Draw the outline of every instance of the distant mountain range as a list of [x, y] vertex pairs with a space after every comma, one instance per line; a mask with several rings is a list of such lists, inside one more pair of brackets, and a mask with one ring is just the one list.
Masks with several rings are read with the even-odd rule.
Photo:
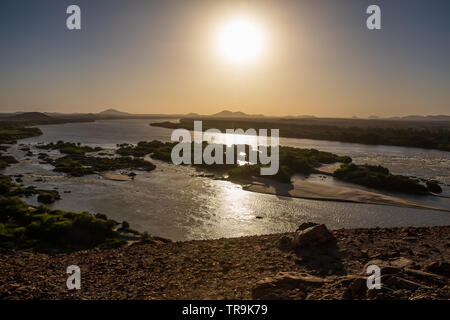
[[294, 116], [291, 115], [283, 117], [285, 119], [314, 119], [318, 117], [311, 115], [302, 115]]
[[[120, 111], [116, 109], [110, 108], [98, 113], [74, 113], [70, 114], [66, 113], [48, 112], [26, 112], [4, 113], [0, 113], [0, 119], [14, 121], [43, 121], [58, 118], [62, 119], [75, 118], [82, 119], [86, 118], [93, 119], [133, 118], [165, 118], [180, 118], [184, 117], [193, 118], [199, 117], [200, 118], [206, 117], [223, 118], [259, 118], [266, 117], [262, 114], [248, 114], [241, 111], [236, 111], [224, 110], [211, 115], [201, 115], [196, 113], [178, 114], [134, 114]], [[370, 116], [365, 119], [376, 120], [416, 121], [437, 121], [450, 122], [450, 115], [429, 115], [425, 116], [415, 115], [407, 115], [409, 116], [397, 117], [388, 117]], [[277, 118], [293, 120], [298, 119], [321, 119], [312, 115], [288, 115], [290, 116], [268, 117], [269, 118]], [[340, 119], [338, 118], [329, 118], [332, 119]], [[364, 120], [364, 118], [360, 118], [359, 119]]]
[[211, 115], [212, 117], [229, 118], [234, 118], [253, 117], [264, 117], [264, 115], [260, 114], [247, 114], [243, 112], [239, 111], [233, 112], [228, 110], [224, 110], [215, 114]]
[[130, 114], [130, 113], [118, 111], [118, 110], [111, 108], [109, 109], [108, 109], [98, 113], [98, 115], [115, 116], [129, 116]]
[[390, 117], [385, 119], [397, 120], [401, 120], [418, 121], [450, 121], [450, 116], [448, 115], [429, 115], [425, 116], [415, 115], [407, 115], [409, 116], [399, 117]]
[[53, 118], [43, 113], [37, 112], [25, 112], [27, 113], [13, 114], [15, 115], [5, 117], [5, 119], [12, 121], [36, 121], [49, 120], [53, 119]]

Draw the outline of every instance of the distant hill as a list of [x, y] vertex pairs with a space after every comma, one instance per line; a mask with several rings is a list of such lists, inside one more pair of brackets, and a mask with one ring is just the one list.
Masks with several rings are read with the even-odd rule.
[[318, 118], [312, 115], [302, 115], [294, 116], [291, 115], [283, 117], [283, 119], [315, 119]]
[[55, 119], [43, 113], [37, 112], [24, 112], [26, 113], [17, 114], [10, 116], [4, 119], [15, 121], [35, 121], [50, 120]]
[[233, 118], [252, 117], [264, 117], [264, 115], [260, 114], [247, 114], [240, 111], [233, 112], [228, 110], [224, 110], [215, 114], [211, 115], [212, 117], [229, 118]]
[[393, 119], [406, 120], [413, 121], [450, 121], [450, 116], [446, 115], [429, 115], [425, 116], [415, 115], [407, 115], [409, 116], [399, 117], [401, 118], [395, 117], [389, 119]]
[[115, 109], [109, 108], [111, 109], [108, 109], [98, 113], [99, 115], [108, 116], [125, 116], [130, 115], [130, 114], [126, 112], [122, 112]]

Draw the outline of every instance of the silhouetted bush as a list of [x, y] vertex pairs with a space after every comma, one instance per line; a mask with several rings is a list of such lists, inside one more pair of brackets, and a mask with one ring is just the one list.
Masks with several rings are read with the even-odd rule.
[[351, 163], [349, 164], [342, 164], [340, 168], [336, 170], [333, 175], [337, 178], [343, 180], [376, 189], [381, 189], [398, 192], [419, 194], [423, 194], [428, 192], [426, 187], [420, 184], [417, 180], [404, 176], [390, 174], [388, 169], [381, 166], [367, 165], [369, 164], [359, 165]]
[[426, 185], [428, 190], [429, 191], [433, 193], [442, 193], [442, 189], [437, 182], [433, 181], [426, 181]]

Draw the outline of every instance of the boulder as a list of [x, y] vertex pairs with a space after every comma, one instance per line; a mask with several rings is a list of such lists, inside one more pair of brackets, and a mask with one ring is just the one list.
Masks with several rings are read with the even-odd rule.
[[335, 241], [337, 241], [333, 235], [327, 228], [324, 224], [304, 223], [297, 230], [294, 235], [293, 243], [292, 244], [294, 248], [301, 248], [316, 247], [328, 243]]
[[296, 232], [305, 230], [311, 227], [319, 225], [318, 223], [310, 222], [304, 222], [306, 223], [303, 223], [297, 228]]

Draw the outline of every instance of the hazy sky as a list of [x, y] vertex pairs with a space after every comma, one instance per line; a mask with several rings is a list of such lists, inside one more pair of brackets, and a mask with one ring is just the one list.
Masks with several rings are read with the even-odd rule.
[[[187, 0], [172, 1], [124, 0], [45, 0], [40, 1], [2, 0], [0, 11], [0, 112], [22, 111], [95, 112], [110, 108], [136, 113], [193, 113], [210, 114], [225, 109], [270, 115], [363, 116], [375, 115], [382, 116], [417, 114], [450, 114], [450, 0], [392, 0], [388, 1], [366, 0], [255, 1]], [[246, 64], [237, 64], [226, 60], [217, 48], [219, 30], [238, 15], [256, 22], [264, 36], [265, 46], [258, 58]], [[369, 31], [366, 27], [366, 8], [371, 4], [379, 4], [382, 12], [382, 30]], [[75, 3], [81, 7], [82, 30], [70, 31], [66, 28], [66, 7]]]

